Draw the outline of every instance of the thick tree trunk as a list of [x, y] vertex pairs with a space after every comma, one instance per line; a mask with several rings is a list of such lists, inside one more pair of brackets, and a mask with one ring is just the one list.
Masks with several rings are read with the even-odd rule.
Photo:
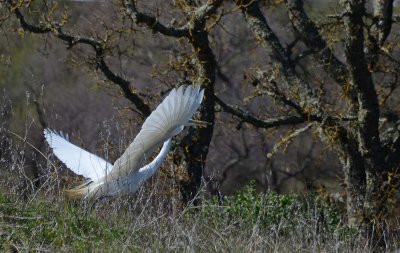
[[[359, 167], [365, 172], [365, 190], [363, 210], [361, 217], [357, 217], [357, 223], [361, 225], [367, 225], [375, 234], [374, 239], [380, 239], [382, 230], [378, 229], [386, 217], [386, 213], [383, 207], [385, 202], [385, 197], [382, 188], [383, 179], [382, 175], [385, 170], [386, 165], [383, 159], [383, 151], [380, 139], [379, 130], [379, 119], [380, 111], [378, 98], [372, 78], [371, 72], [369, 70], [364, 48], [365, 44], [363, 22], [363, 16], [365, 16], [365, 1], [361, 0], [354, 0], [344, 2], [344, 7], [348, 14], [344, 18], [344, 24], [346, 32], [345, 45], [345, 52], [347, 61], [349, 65], [349, 73], [350, 83], [357, 94], [357, 123], [355, 127], [356, 137], [356, 142], [358, 145], [358, 152], [362, 158], [362, 160], [352, 165], [355, 168]], [[350, 192], [353, 183], [349, 181], [347, 186]]]
[[[214, 54], [211, 48], [206, 27], [206, 19], [201, 18], [205, 10], [203, 10], [194, 14], [189, 26], [190, 32], [189, 40], [192, 45], [195, 57], [194, 62], [197, 77], [194, 81], [196, 85], [201, 85], [205, 90], [204, 99], [200, 110], [201, 120], [211, 123], [205, 128], [192, 128], [184, 139], [183, 143], [184, 147], [185, 165], [190, 178], [188, 182], [182, 182], [181, 186], [183, 201], [188, 204], [192, 203], [196, 205], [199, 199], [196, 196], [200, 189], [205, 163], [213, 133], [213, 125], [215, 117], [215, 110], [214, 87], [216, 76], [216, 72], [217, 66]], [[216, 1], [210, 1], [211, 5], [203, 7], [210, 16], [224, 1], [218, 0]]]

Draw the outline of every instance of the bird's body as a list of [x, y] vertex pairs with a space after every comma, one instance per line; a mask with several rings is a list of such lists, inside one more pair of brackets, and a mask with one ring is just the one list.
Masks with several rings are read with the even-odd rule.
[[[156, 109], [145, 121], [139, 133], [120, 158], [117, 159], [113, 165], [94, 155], [70, 143], [64, 138], [49, 129], [45, 129], [45, 136], [48, 143], [53, 148], [55, 155], [77, 174], [81, 174], [88, 179], [86, 183], [80, 186], [65, 191], [67, 197], [75, 199], [83, 199], [81, 198], [94, 199], [100, 197], [132, 192], [137, 191], [141, 184], [150, 178], [160, 166], [169, 151], [171, 144], [171, 138], [179, 133], [183, 130], [184, 126], [193, 125], [190, 121], [193, 115], [199, 107], [203, 97], [203, 91], [199, 87], [193, 88], [189, 85], [186, 89], [182, 86], [178, 89], [173, 89], [170, 93]], [[164, 143], [160, 152], [154, 160], [147, 165], [145, 165], [152, 154], [162, 143]], [[80, 158], [85, 161], [80, 162]]]

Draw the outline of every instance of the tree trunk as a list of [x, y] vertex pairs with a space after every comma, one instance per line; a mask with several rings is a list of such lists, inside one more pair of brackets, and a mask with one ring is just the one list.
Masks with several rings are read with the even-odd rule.
[[[211, 123], [206, 128], [193, 128], [189, 130], [189, 134], [183, 140], [185, 160], [185, 166], [190, 178], [188, 182], [181, 182], [181, 190], [184, 203], [197, 205], [199, 200], [196, 196], [200, 189], [205, 163], [213, 133], [213, 125], [215, 118], [215, 110], [214, 87], [216, 76], [216, 72], [217, 66], [215, 58], [209, 42], [205, 19], [197, 19], [196, 15], [190, 24], [189, 40], [192, 45], [195, 57], [194, 60], [196, 70], [195, 73], [197, 77], [194, 81], [196, 85], [201, 85], [205, 90], [204, 99], [200, 110], [201, 120]], [[212, 8], [216, 8], [223, 3], [221, 1], [214, 1]]]

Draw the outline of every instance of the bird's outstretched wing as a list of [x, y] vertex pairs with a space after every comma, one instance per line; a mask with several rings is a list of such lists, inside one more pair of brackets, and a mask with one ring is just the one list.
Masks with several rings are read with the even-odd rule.
[[[151, 114], [145, 121], [139, 133], [120, 158], [114, 164], [110, 172], [102, 178], [91, 183], [87, 184], [65, 191], [66, 195], [70, 198], [77, 199], [85, 198], [90, 199], [95, 199], [102, 196], [116, 194], [120, 192], [135, 191], [139, 185], [155, 172], [161, 163], [167, 153], [169, 148], [167, 140], [180, 133], [186, 125], [192, 125], [189, 121], [200, 105], [203, 97], [204, 90], [200, 90], [200, 86], [193, 89], [191, 85], [186, 88], [182, 86], [177, 89], [173, 89], [163, 101]], [[152, 163], [144, 169], [140, 170], [148, 161], [154, 150], [166, 141], [164, 153], [161, 152], [158, 157], [160, 161]]]
[[177, 89], [173, 89], [163, 101], [151, 114], [145, 121], [140, 131], [134, 140], [119, 159], [114, 164], [114, 168], [111, 173], [111, 176], [119, 176], [126, 175], [138, 171], [140, 167], [149, 162], [147, 160], [152, 154], [157, 147], [167, 140], [180, 133], [185, 125], [189, 125], [189, 121], [200, 105], [204, 94], [204, 90], [200, 90], [200, 87], [193, 88], [189, 85], [185, 90], [184, 86], [181, 86]]
[[112, 165], [103, 159], [69, 142], [67, 138], [56, 132], [46, 128], [44, 131], [44, 135], [47, 142], [52, 149], [57, 158], [61, 161], [70, 169], [75, 173], [83, 176], [89, 180], [98, 180], [106, 175], [112, 169]]

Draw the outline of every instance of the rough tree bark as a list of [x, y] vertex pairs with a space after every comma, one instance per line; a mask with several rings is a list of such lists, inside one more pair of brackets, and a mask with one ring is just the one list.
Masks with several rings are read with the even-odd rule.
[[188, 135], [184, 138], [184, 151], [187, 169], [190, 176], [190, 181], [182, 184], [183, 199], [187, 203], [192, 200], [194, 204], [198, 204], [198, 199], [196, 195], [200, 189], [205, 163], [213, 133], [213, 126], [215, 119], [215, 109], [214, 88], [216, 77], [216, 68], [217, 66], [214, 54], [210, 46], [206, 24], [206, 17], [214, 14], [223, 1], [217, 0], [215, 1], [210, 1], [195, 12], [189, 24], [189, 39], [196, 57], [195, 61], [196, 71], [198, 75], [194, 82], [205, 88], [205, 98], [200, 112], [202, 120], [212, 123], [205, 128], [191, 128]]
[[376, 86], [372, 77], [374, 65], [382, 52], [381, 48], [390, 32], [393, 13], [392, 9], [393, 1], [375, 1], [375, 12], [376, 16], [372, 19], [371, 32], [365, 37], [366, 1], [343, 1], [343, 14], [338, 18], [344, 27], [344, 47], [346, 59], [345, 63], [341, 62], [333, 53], [319, 32], [317, 27], [308, 17], [303, 8], [303, 0], [286, 0], [285, 4], [294, 30], [299, 39], [307, 46], [313, 58], [321, 64], [327, 75], [339, 85], [347, 96], [350, 112], [346, 117], [351, 120], [346, 123], [343, 116], [336, 118], [326, 107], [307, 82], [295, 70], [296, 62], [290, 57], [291, 52], [285, 49], [266, 21], [257, 1], [237, 1], [236, 3], [241, 9], [251, 31], [259, 42], [280, 66], [282, 86], [275, 86], [271, 92], [270, 76], [258, 75], [260, 82], [269, 86], [269, 94], [273, 94], [275, 98], [280, 98], [277, 93], [287, 94], [280, 102], [299, 105], [293, 107], [300, 117], [307, 117], [308, 121], [315, 121], [315, 126], [319, 131], [321, 140], [334, 147], [341, 160], [343, 167], [347, 192], [347, 206], [350, 226], [367, 226], [369, 232], [373, 231], [376, 239], [381, 238], [385, 229], [383, 225], [388, 216], [388, 197], [384, 189], [388, 181], [387, 174], [399, 167], [389, 160], [394, 156], [382, 145], [379, 126], [380, 108]]
[[[372, 78], [364, 52], [364, 39], [363, 18], [365, 15], [365, 1], [348, 1], [344, 3], [344, 11], [347, 13], [344, 17], [344, 23], [346, 31], [345, 46], [345, 52], [349, 70], [350, 83], [357, 95], [357, 120], [356, 133], [358, 146], [358, 150], [363, 160], [363, 167], [359, 166], [350, 169], [364, 170], [358, 173], [365, 173], [366, 186], [365, 189], [364, 212], [362, 219], [367, 223], [374, 221], [376, 217], [381, 217], [382, 200], [385, 202], [381, 189], [383, 180], [382, 176], [385, 169], [386, 164], [382, 163], [383, 156], [379, 133], [379, 118], [380, 112], [377, 95]], [[358, 195], [362, 196], [362, 192], [359, 192]], [[358, 221], [361, 217], [355, 217]]]
[[[391, 29], [393, 1], [375, 1], [375, 15], [371, 31], [365, 39], [365, 34], [366, 1], [343, 1], [343, 20], [345, 31], [344, 46], [346, 58], [347, 70], [332, 54], [331, 61], [328, 66], [335, 66], [337, 70], [329, 70], [329, 67], [324, 66], [325, 70], [332, 75], [346, 78], [344, 79], [334, 78], [338, 83], [350, 88], [350, 94], [349, 99], [353, 106], [353, 111], [357, 116], [357, 120], [346, 128], [340, 127], [337, 149], [341, 158], [344, 170], [348, 196], [347, 201], [349, 220], [350, 225], [355, 226], [365, 225], [375, 232], [377, 237], [382, 238], [384, 220], [388, 218], [387, 207], [387, 195], [383, 187], [387, 181], [387, 173], [399, 166], [392, 167], [388, 164], [390, 153], [385, 153], [381, 140], [379, 126], [380, 108], [375, 85], [372, 76], [374, 66], [379, 55], [379, 49], [385, 41]], [[321, 59], [327, 50], [324, 42], [318, 34], [315, 26], [307, 17], [302, 6], [302, 1], [287, 0], [286, 2], [294, 29], [303, 33], [302, 40], [312, 49], [316, 59]], [[311, 38], [316, 45], [311, 45]], [[315, 35], [308, 38], [307, 35]]]

